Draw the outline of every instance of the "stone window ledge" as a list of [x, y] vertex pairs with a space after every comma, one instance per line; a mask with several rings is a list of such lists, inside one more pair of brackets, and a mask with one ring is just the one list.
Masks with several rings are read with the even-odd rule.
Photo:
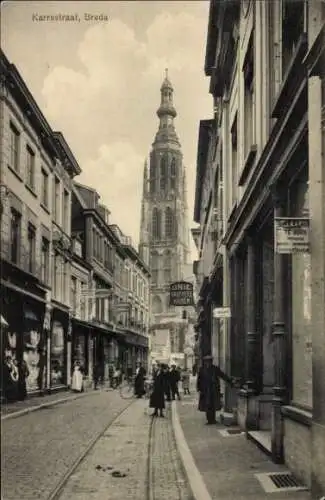
[[308, 427], [310, 427], [312, 423], [312, 412], [307, 410], [304, 410], [295, 406], [288, 405], [286, 406], [282, 406], [281, 411], [282, 415], [290, 419]]

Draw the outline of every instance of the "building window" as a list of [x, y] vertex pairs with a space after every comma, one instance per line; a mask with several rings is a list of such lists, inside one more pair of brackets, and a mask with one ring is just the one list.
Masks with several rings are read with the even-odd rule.
[[154, 269], [151, 271], [152, 279], [152, 283], [157, 284], [158, 282], [158, 269]]
[[43, 283], [48, 284], [49, 278], [49, 253], [50, 245], [49, 241], [45, 238], [43, 236], [41, 246], [41, 279]]
[[52, 287], [54, 299], [58, 297], [59, 289], [59, 285], [60, 273], [61, 269], [60, 268], [60, 264], [59, 260], [60, 258], [59, 254], [55, 252], [54, 254], [53, 263]]
[[69, 234], [70, 233], [69, 228], [69, 219], [70, 221], [69, 214], [69, 203], [70, 197], [69, 192], [65, 189], [64, 189], [62, 201], [62, 225], [64, 229], [65, 232]]
[[171, 181], [171, 188], [174, 189], [175, 189], [176, 183], [176, 160], [174, 157], [171, 162], [170, 170], [171, 178], [170, 183]]
[[41, 202], [47, 209], [49, 205], [49, 195], [48, 191], [49, 181], [49, 176], [47, 172], [42, 168], [41, 171]]
[[291, 0], [283, 0], [282, 3], [282, 78], [283, 80], [289, 67], [297, 46], [297, 44], [301, 35], [304, 31], [305, 17], [305, 0], [295, 0], [294, 2]]
[[11, 213], [11, 225], [10, 246], [11, 244], [10, 257], [12, 263], [19, 265], [20, 253], [21, 231], [21, 214], [12, 208]]
[[77, 281], [76, 277], [72, 276], [71, 279], [71, 291], [70, 298], [72, 313], [75, 314], [76, 314], [77, 306]]
[[234, 204], [237, 198], [238, 180], [238, 166], [237, 141], [238, 133], [237, 116], [237, 112], [231, 129], [231, 151], [232, 159], [231, 157], [232, 164], [231, 175], [232, 175], [231, 179], [232, 183], [231, 190], [232, 205]]
[[86, 299], [87, 283], [81, 283], [81, 288], [80, 307], [80, 319], [82, 320], [86, 320]]
[[169, 207], [166, 208], [165, 217], [165, 237], [168, 239], [173, 237], [174, 235], [174, 215], [172, 209]]
[[152, 217], [152, 235], [155, 240], [159, 240], [161, 237], [161, 212], [155, 207], [153, 208]]
[[35, 262], [36, 240], [36, 228], [30, 223], [28, 224], [27, 237], [27, 268], [28, 272], [33, 273], [35, 268]]
[[35, 154], [31, 148], [27, 145], [26, 148], [26, 182], [27, 186], [31, 188], [33, 191], [35, 188]]
[[161, 158], [160, 167], [160, 190], [163, 191], [166, 189], [167, 183], [167, 160], [166, 156], [164, 156]]
[[20, 134], [16, 127], [10, 121], [10, 166], [17, 172], [19, 172], [19, 150], [20, 138]]
[[150, 162], [150, 193], [155, 193], [156, 189], [156, 176], [155, 165], [153, 157], [151, 157]]
[[245, 125], [244, 130], [244, 157], [246, 159], [251, 149], [251, 147], [255, 142], [255, 125], [254, 102], [254, 33], [253, 31], [249, 44], [245, 58], [243, 69], [244, 77], [244, 121]]
[[53, 205], [52, 203], [53, 209], [53, 218], [55, 222], [59, 223], [60, 209], [60, 180], [56, 177], [54, 177], [53, 182]]

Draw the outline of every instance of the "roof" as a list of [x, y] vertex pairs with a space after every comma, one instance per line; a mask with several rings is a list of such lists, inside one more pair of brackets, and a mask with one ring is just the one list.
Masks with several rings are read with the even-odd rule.
[[202, 185], [207, 165], [208, 152], [209, 146], [210, 131], [212, 128], [214, 121], [213, 119], [200, 120], [198, 139], [197, 161], [196, 170], [195, 196], [194, 213], [194, 221], [198, 223], [200, 222], [200, 212], [202, 193]]
[[[79, 175], [82, 171], [75, 157], [61, 132], [55, 131], [57, 132], [53, 132], [53, 135], [57, 143], [59, 151], [61, 152], [66, 167], [68, 167], [70, 171], [71, 169], [72, 176]], [[66, 160], [68, 163], [68, 165], [66, 165]]]
[[220, 0], [210, 0], [209, 15], [207, 35], [206, 49], [205, 60], [205, 64], [204, 68], [206, 76], [211, 76], [212, 69], [214, 65], [215, 61], [218, 32], [217, 20], [218, 16], [219, 6]]

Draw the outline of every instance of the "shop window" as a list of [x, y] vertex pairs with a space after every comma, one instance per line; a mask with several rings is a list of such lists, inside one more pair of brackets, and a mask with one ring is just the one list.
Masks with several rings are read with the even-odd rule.
[[10, 124], [10, 167], [17, 172], [21, 171], [20, 170], [19, 158], [20, 146], [20, 134], [18, 130], [11, 121]]
[[45, 238], [43, 236], [41, 244], [41, 279], [43, 283], [48, 284], [49, 280], [49, 263], [50, 249], [50, 245], [49, 241]]
[[47, 209], [49, 206], [49, 195], [48, 191], [49, 181], [49, 176], [47, 172], [42, 167], [41, 172], [41, 202]]
[[283, 0], [282, 3], [282, 79], [284, 78], [289, 67], [297, 46], [297, 44], [301, 35], [304, 31], [305, 13], [305, 0], [295, 0], [294, 2], [291, 0]]
[[250, 151], [251, 147], [255, 142], [255, 126], [254, 103], [254, 32], [253, 32], [250, 39], [243, 67], [244, 83], [244, 155], [246, 159]]
[[52, 326], [51, 345], [51, 385], [54, 386], [63, 385], [65, 382], [65, 353], [64, 330], [62, 324], [58, 321], [54, 321]]
[[10, 248], [10, 258], [12, 263], [19, 265], [20, 258], [21, 230], [21, 214], [12, 208], [11, 212], [11, 216], [10, 237], [11, 237], [10, 242], [11, 247]]
[[36, 228], [30, 223], [28, 223], [27, 234], [27, 271], [31, 273], [33, 273], [35, 269], [35, 263], [36, 241]]
[[26, 182], [27, 186], [33, 190], [35, 189], [35, 154], [31, 148], [27, 145], [26, 148]]

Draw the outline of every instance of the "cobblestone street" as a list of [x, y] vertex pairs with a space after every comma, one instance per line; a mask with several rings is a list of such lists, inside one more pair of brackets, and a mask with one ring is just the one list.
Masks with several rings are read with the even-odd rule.
[[38, 499], [47, 499], [54, 488], [88, 446], [89, 442], [107, 426], [130, 402], [120, 398], [118, 392], [97, 391], [98, 393], [87, 396], [61, 404], [39, 410], [29, 414], [2, 422], [2, 461], [1, 465], [2, 485], [2, 495], [5, 500]]
[[[166, 418], [151, 419], [147, 400], [130, 401], [121, 399], [117, 392], [100, 392], [69, 402], [40, 410], [2, 423], [3, 441], [3, 458], [2, 462], [3, 496], [4, 500], [38, 499], [59, 498], [63, 500], [81, 500], [110, 498], [110, 500], [132, 499], [137, 500], [161, 500], [165, 498], [172, 500], [190, 500], [191, 498], [178, 454], [172, 428], [170, 407], [166, 409]], [[53, 493], [60, 482], [87, 449], [91, 441], [101, 433], [102, 435], [73, 472], [60, 491]]]

